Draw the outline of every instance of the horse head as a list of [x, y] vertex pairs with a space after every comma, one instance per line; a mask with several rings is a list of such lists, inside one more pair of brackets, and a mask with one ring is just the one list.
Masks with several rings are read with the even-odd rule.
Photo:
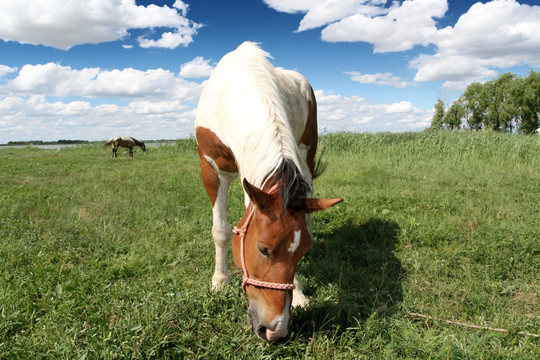
[[325, 209], [342, 201], [342, 198], [326, 199], [298, 199], [285, 209], [281, 208], [281, 200], [276, 191], [262, 191], [244, 179], [244, 188], [251, 201], [237, 227], [233, 237], [232, 250], [235, 263], [244, 272], [243, 287], [248, 297], [248, 321], [259, 337], [266, 341], [272, 341], [286, 336], [291, 322], [291, 308], [294, 285], [293, 281], [298, 263], [311, 246], [312, 240], [310, 213], [316, 211]]

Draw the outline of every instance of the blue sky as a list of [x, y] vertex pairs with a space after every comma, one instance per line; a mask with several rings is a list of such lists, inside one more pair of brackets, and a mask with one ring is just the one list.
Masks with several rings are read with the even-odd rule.
[[254, 41], [272, 55], [274, 65], [299, 71], [308, 79], [316, 92], [319, 108], [320, 131], [419, 131], [429, 126], [434, 104], [439, 97], [449, 103], [461, 94], [466, 85], [474, 81], [486, 81], [508, 71], [521, 75], [540, 68], [540, 0], [497, 0], [480, 2], [470, 1], [424, 0], [391, 1], [381, 0], [207, 0], [118, 1], [96, 0], [81, 1], [63, 0], [4, 0], [0, 11], [0, 143], [17, 140], [47, 140], [70, 139], [102, 140], [115, 135], [128, 135], [143, 139], [172, 139], [192, 135], [197, 100], [212, 69], [223, 55], [233, 50], [244, 41]]

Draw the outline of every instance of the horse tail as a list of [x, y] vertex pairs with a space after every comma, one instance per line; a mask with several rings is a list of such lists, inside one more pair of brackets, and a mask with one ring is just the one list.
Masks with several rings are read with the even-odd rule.
[[322, 158], [324, 154], [324, 149], [323, 149], [320, 154], [320, 155], [316, 157], [315, 162], [314, 171], [312, 176], [313, 180], [323, 174], [327, 167], [327, 163], [322, 161]]
[[104, 148], [111, 145], [112, 144], [114, 144], [112, 143], [120, 137], [118, 136], [114, 136], [112, 137], [105, 142], [103, 148]]

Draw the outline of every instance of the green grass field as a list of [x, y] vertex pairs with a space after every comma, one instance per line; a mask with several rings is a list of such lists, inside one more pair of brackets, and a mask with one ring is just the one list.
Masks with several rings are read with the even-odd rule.
[[[237, 271], [224, 291], [215, 294], [210, 287], [215, 252], [211, 236], [211, 209], [200, 176], [194, 139], [137, 153], [133, 159], [125, 153], [116, 160], [99, 143], [55, 151], [31, 149], [0, 149], [0, 359], [146, 359], [150, 358], [257, 359], [540, 359], [540, 339], [518, 332], [540, 333], [540, 138], [486, 133], [443, 133], [328, 134], [319, 139], [327, 171], [315, 181], [315, 196], [345, 198], [344, 203], [314, 215], [314, 245], [298, 267], [310, 305], [307, 309], [294, 309], [292, 330], [286, 340], [271, 344], [262, 343], [247, 327], [245, 298], [240, 287], [241, 276]], [[230, 222], [235, 225], [243, 212], [242, 190], [238, 181], [230, 188]], [[447, 324], [445, 320], [509, 330], [505, 333]], [[414, 318], [410, 313], [420, 313], [439, 320]], [[231, 257], [230, 270], [236, 270]]]

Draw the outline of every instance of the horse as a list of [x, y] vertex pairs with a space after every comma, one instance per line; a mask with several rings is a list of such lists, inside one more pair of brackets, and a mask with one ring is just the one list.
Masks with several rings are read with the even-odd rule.
[[[341, 202], [342, 198], [314, 199], [312, 183], [316, 168], [315, 156], [317, 148], [317, 107], [314, 92], [305, 78], [297, 72], [273, 67], [269, 61], [270, 55], [255, 43], [245, 42], [235, 50], [227, 54], [219, 61], [201, 94], [196, 112], [195, 131], [203, 184], [210, 199], [213, 217], [212, 234], [215, 246], [215, 267], [211, 286], [218, 291], [228, 282], [227, 249], [231, 239], [234, 262], [243, 272], [242, 287], [248, 298], [248, 323], [261, 339], [270, 342], [286, 336], [291, 322], [291, 306], [306, 306], [308, 301], [304, 295], [296, 274], [298, 262], [310, 248], [313, 239], [310, 214]], [[232, 182], [239, 174], [244, 192], [245, 213], [232, 233], [227, 218], [227, 206], [228, 190]]]
[[106, 141], [104, 144], [104, 148], [112, 144], [113, 145], [112, 154], [113, 157], [117, 157], [117, 151], [118, 147], [123, 147], [129, 149], [129, 156], [133, 158], [133, 148], [136, 146], [140, 147], [145, 153], [146, 147], [144, 142], [138, 140], [132, 137], [126, 137], [114, 136]]

